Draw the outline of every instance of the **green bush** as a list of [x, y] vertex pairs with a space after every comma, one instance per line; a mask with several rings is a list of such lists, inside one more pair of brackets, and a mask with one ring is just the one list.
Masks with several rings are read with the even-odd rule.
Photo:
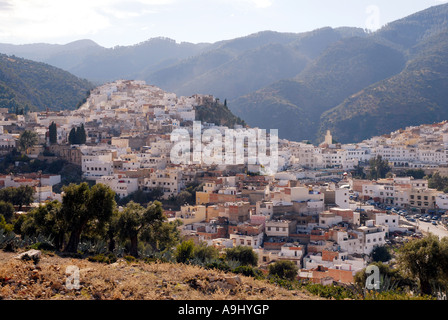
[[224, 261], [220, 260], [216, 260], [205, 264], [204, 268], [208, 269], [224, 271], [225, 272], [230, 272], [231, 270], [230, 266]]
[[123, 257], [126, 261], [130, 263], [133, 262], [137, 261], [137, 259], [133, 256], [127, 255]]
[[261, 278], [263, 275], [261, 271], [251, 266], [240, 266], [236, 268], [235, 268], [232, 272], [246, 276], [256, 278]]
[[116, 262], [117, 260], [116, 256], [112, 253], [110, 253], [106, 255], [102, 254], [99, 254], [94, 256], [88, 257], [88, 260], [92, 262], [103, 263], [110, 264]]
[[305, 285], [306, 290], [312, 294], [316, 295], [323, 298], [340, 300], [347, 299], [354, 299], [355, 297], [353, 293], [349, 290], [341, 286], [330, 285], [314, 284], [309, 284]]
[[272, 275], [280, 277], [278, 278], [294, 281], [297, 277], [298, 272], [298, 268], [297, 266], [294, 262], [287, 260], [283, 261], [279, 261], [269, 265], [269, 275]]
[[178, 245], [176, 249], [175, 255], [177, 263], [187, 263], [194, 258], [195, 245], [193, 241], [189, 240], [190, 241], [185, 241]]
[[257, 266], [258, 262], [258, 255], [254, 252], [253, 248], [249, 247], [241, 246], [237, 246], [239, 247], [231, 248], [226, 250], [226, 259], [229, 261], [237, 261], [242, 265], [248, 265]]
[[53, 251], [55, 250], [55, 248], [52, 244], [44, 242], [40, 242], [33, 244], [29, 247], [32, 249], [40, 250]]
[[13, 232], [14, 228], [15, 227], [11, 224], [8, 224], [5, 219], [3, 215], [0, 214], [0, 229], [6, 231], [4, 232], [9, 233]]

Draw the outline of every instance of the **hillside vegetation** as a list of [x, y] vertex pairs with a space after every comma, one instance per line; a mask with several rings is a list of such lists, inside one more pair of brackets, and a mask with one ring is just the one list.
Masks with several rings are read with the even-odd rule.
[[11, 56], [0, 54], [0, 108], [8, 108], [11, 112], [20, 111], [45, 110], [47, 108], [54, 110], [62, 110], [66, 109], [73, 110], [82, 99], [86, 97], [88, 91], [92, 88], [92, 84], [86, 80], [82, 80], [65, 71], [46, 64]]
[[227, 106], [227, 102], [224, 100], [224, 104], [220, 103], [218, 99], [213, 102], [211, 102], [195, 107], [196, 115], [196, 120], [200, 121], [203, 123], [213, 123], [218, 125], [225, 126], [232, 128], [236, 125], [240, 125], [245, 126], [246, 124], [243, 120], [233, 114]]

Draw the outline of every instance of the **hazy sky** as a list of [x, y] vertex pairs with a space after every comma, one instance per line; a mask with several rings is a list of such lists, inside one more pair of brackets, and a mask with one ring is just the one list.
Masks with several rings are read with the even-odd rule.
[[387, 23], [424, 9], [447, 2], [442, 0], [216, 0], [58, 0], [0, 0], [0, 42], [18, 44], [42, 42], [63, 44], [80, 39], [91, 39], [105, 47], [136, 44], [150, 38], [162, 36], [171, 38], [179, 42], [184, 41], [196, 43], [201, 42], [212, 42], [244, 36], [260, 31], [269, 30], [284, 32], [300, 32], [309, 31], [322, 27], [354, 26], [364, 28], [375, 29]]

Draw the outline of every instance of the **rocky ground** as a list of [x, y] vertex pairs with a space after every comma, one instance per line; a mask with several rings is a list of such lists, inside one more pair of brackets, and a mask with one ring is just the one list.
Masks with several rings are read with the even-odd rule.
[[[42, 253], [37, 263], [31, 259], [22, 259], [18, 257], [22, 252], [11, 253], [0, 251], [0, 300], [7, 300], [25, 299], [30, 300], [317, 300], [320, 299], [303, 291], [290, 291], [253, 278], [213, 271], [187, 265], [175, 264], [132, 262], [120, 260], [112, 264], [95, 263], [84, 259], [65, 258], [52, 253]], [[76, 274], [79, 274], [79, 282], [76, 282]]]

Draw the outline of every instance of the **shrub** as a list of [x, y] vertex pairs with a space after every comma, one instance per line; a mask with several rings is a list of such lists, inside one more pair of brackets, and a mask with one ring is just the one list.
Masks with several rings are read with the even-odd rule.
[[386, 262], [390, 260], [391, 260], [392, 257], [387, 247], [383, 246], [379, 246], [381, 247], [377, 247], [372, 251], [371, 256], [372, 260], [375, 262]]
[[36, 243], [31, 245], [30, 248], [32, 249], [41, 250], [54, 251], [55, 249], [55, 248], [52, 244], [45, 242], [38, 242]]
[[232, 271], [235, 273], [241, 274], [245, 276], [257, 278], [261, 278], [262, 276], [262, 272], [259, 270], [251, 266], [240, 266], [236, 268]]
[[269, 265], [269, 274], [272, 275], [276, 276], [282, 279], [290, 280], [292, 281], [296, 279], [298, 271], [298, 268], [294, 262], [284, 260], [286, 261], [280, 261], [276, 262], [273, 264]]
[[353, 299], [355, 298], [353, 293], [349, 290], [341, 286], [330, 285], [314, 284], [307, 284], [305, 287], [310, 293], [318, 296], [323, 298], [340, 300], [347, 299]]
[[11, 224], [8, 224], [6, 221], [6, 220], [3, 215], [0, 214], [0, 229], [4, 230], [6, 233], [10, 233], [13, 232], [14, 228], [15, 227]]
[[133, 256], [127, 255], [123, 257], [126, 261], [130, 263], [133, 262], [137, 261], [137, 259]]
[[205, 244], [201, 244], [199, 245], [194, 247], [194, 253], [193, 251], [194, 258], [200, 260], [198, 261], [204, 262], [214, 260], [218, 258], [219, 256], [219, 250], [212, 246], [209, 246]]
[[116, 256], [112, 253], [110, 253], [106, 255], [102, 254], [99, 254], [94, 256], [88, 257], [88, 260], [92, 262], [103, 263], [110, 264], [116, 262], [117, 260]]
[[231, 270], [230, 266], [224, 261], [220, 260], [216, 260], [205, 264], [204, 268], [218, 270], [226, 272], [230, 272]]
[[405, 293], [394, 291], [381, 292], [377, 293], [373, 291], [369, 292], [365, 295], [364, 300], [386, 300], [390, 301], [395, 300], [436, 300], [436, 299], [430, 296], [426, 295], [413, 295], [409, 293]]
[[188, 240], [190, 241], [185, 241], [178, 245], [176, 249], [175, 255], [177, 263], [187, 263], [194, 258], [194, 254], [195, 246], [193, 240]]
[[226, 259], [231, 261], [232, 260], [237, 261], [242, 265], [249, 265], [256, 266], [258, 263], [258, 256], [253, 250], [251, 247], [237, 246], [239, 247], [231, 248], [226, 250]]

